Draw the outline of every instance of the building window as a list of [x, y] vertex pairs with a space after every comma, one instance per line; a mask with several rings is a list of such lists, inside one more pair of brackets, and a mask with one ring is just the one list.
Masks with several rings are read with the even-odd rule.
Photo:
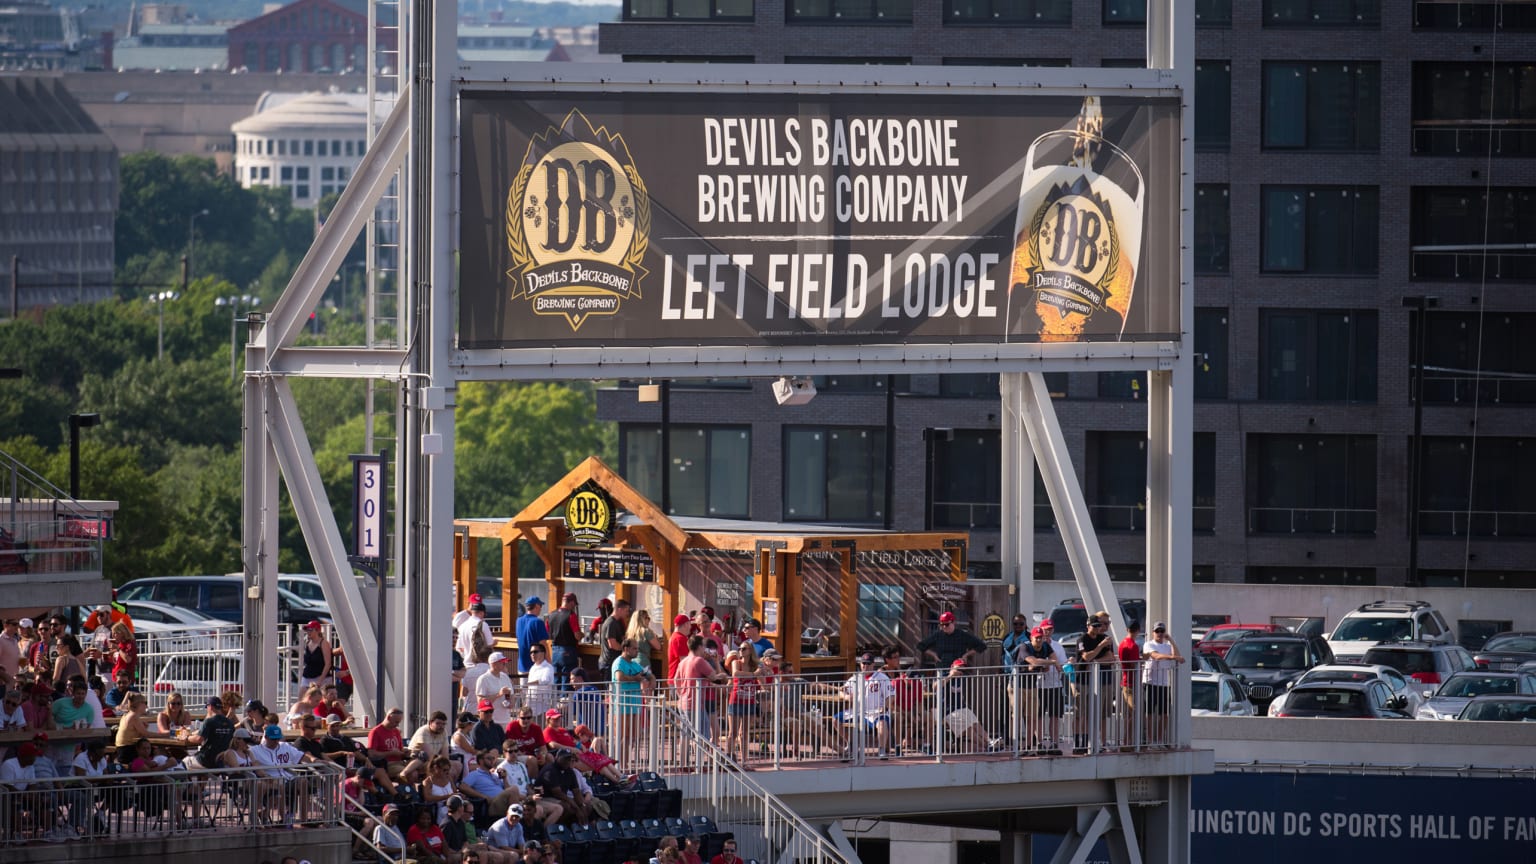
[[1377, 312], [1373, 310], [1271, 310], [1261, 310], [1261, 368], [1260, 399], [1273, 401], [1306, 402], [1375, 402], [1377, 395]]
[[287, 155], [287, 143], [285, 139], [278, 141], [278, 155]]
[[1228, 344], [1228, 314], [1225, 308], [1197, 308], [1195, 312], [1194, 331], [1194, 398], [1199, 399], [1225, 399], [1227, 395], [1227, 377], [1229, 361]]
[[295, 200], [302, 201], [309, 199], [310, 195], [310, 188], [308, 184], [299, 184], [295, 186]]
[[[1413, 118], [1412, 145], [1414, 154], [1449, 156], [1488, 157], [1536, 155], [1536, 63], [1431, 63], [1413, 64]], [[1526, 7], [1536, 14], [1536, 5]]]
[[888, 376], [882, 375], [830, 375], [828, 376], [813, 376], [813, 382], [818, 391], [852, 393], [885, 393]]
[[1415, 0], [1413, 27], [1424, 30], [1509, 31], [1536, 31], [1536, 4], [1489, 0], [1448, 3], [1443, 0]]
[[968, 373], [941, 375], [939, 381], [939, 396], [951, 398], [998, 398], [1000, 391], [998, 374]]
[[1248, 529], [1251, 534], [1374, 534], [1376, 526], [1376, 438], [1365, 435], [1253, 434], [1248, 436], [1247, 473]]
[[912, 0], [787, 0], [787, 19], [792, 22], [847, 22], [870, 23], [910, 23], [912, 19]]
[[307, 139], [303, 141], [303, 156], [314, 156], [314, 141], [311, 139]]
[[1194, 269], [1196, 274], [1225, 274], [1229, 272], [1230, 220], [1229, 187], [1225, 184], [1196, 184], [1195, 189], [1194, 226]]
[[1146, 438], [1143, 432], [1087, 432], [1087, 507], [1094, 526], [1101, 531], [1137, 532], [1145, 530], [1146, 462]]
[[1380, 0], [1263, 0], [1263, 25], [1267, 27], [1311, 27], [1334, 28], [1355, 27], [1380, 28]]
[[1001, 526], [1000, 486], [1001, 481], [1000, 434], [997, 430], [930, 429], [927, 436], [929, 440], [929, 527], [933, 529], [996, 530]]
[[1230, 125], [1231, 83], [1230, 62], [1222, 60], [1197, 60], [1195, 70], [1195, 145], [1197, 150], [1214, 151], [1224, 151], [1230, 148]]
[[1145, 394], [1146, 382], [1145, 372], [1137, 371], [1120, 371], [1116, 372], [1098, 372], [1098, 397], [1106, 399], [1141, 400]]
[[627, 0], [624, 6], [624, 20], [668, 20], [725, 19], [752, 20], [754, 13], [752, 0]]
[[785, 520], [843, 523], [877, 523], [883, 521], [886, 477], [885, 464], [885, 433], [884, 428], [785, 426], [783, 462]]
[[1425, 437], [1422, 461], [1423, 476], [1420, 505], [1420, 530], [1423, 535], [1515, 538], [1536, 537], [1536, 438], [1479, 436], [1475, 438]]
[[1193, 436], [1192, 494], [1192, 530], [1201, 533], [1213, 533], [1215, 529], [1216, 499], [1216, 471], [1215, 464], [1216, 442], [1215, 434], [1211, 432], [1196, 432]]
[[1245, 572], [1245, 583], [1252, 584], [1317, 585], [1375, 585], [1377, 580], [1375, 568], [1323, 568], [1249, 566]]
[[[675, 515], [726, 518], [746, 518], [749, 514], [750, 428], [742, 426], [688, 426], [672, 424], [670, 428], [670, 464], [668, 514]], [[620, 430], [621, 461], [625, 468], [624, 477], [639, 491], [658, 504], [662, 504], [661, 475], [662, 460], [660, 426], [625, 423]]]
[[1231, 13], [1232, 5], [1232, 0], [1195, 0], [1196, 27], [1209, 28], [1230, 28], [1232, 21]]
[[293, 167], [286, 165], [280, 167], [280, 179], [285, 183], [291, 183], [293, 180]]
[[1263, 271], [1325, 275], [1374, 275], [1378, 266], [1378, 188], [1373, 186], [1264, 186], [1261, 239]]
[[945, 0], [945, 24], [1011, 24], [1069, 26], [1071, 22], [1071, 0]]
[[858, 641], [860, 645], [878, 644], [883, 645], [899, 644], [903, 615], [905, 607], [904, 587], [899, 585], [882, 585], [860, 584], [858, 598]]
[[1130, 25], [1143, 26], [1146, 22], [1146, 0], [1103, 0], [1103, 24], [1107, 26], [1112, 25]]
[[270, 170], [270, 166], [260, 166], [260, 180], [267, 181], [271, 179]]
[[[1425, 335], [1425, 379], [1423, 392], [1425, 404], [1448, 404], [1471, 403], [1520, 405], [1536, 403], [1536, 352], [1530, 349], [1536, 342], [1536, 313], [1462, 312], [1427, 312], [1428, 330]], [[1410, 376], [1417, 365], [1418, 312], [1410, 312], [1409, 345]]]
[[1417, 280], [1480, 282], [1485, 280], [1528, 281], [1536, 279], [1536, 258], [1529, 246], [1536, 233], [1536, 187], [1476, 187], [1413, 187], [1411, 195], [1410, 231], [1411, 277]]
[[320, 179], [325, 182], [335, 181], [335, 169], [331, 166], [322, 166], [320, 172]]
[[1312, 61], [1308, 62], [1268, 62], [1264, 63], [1263, 147], [1273, 149], [1377, 152], [1380, 146], [1380, 68], [1378, 63]]

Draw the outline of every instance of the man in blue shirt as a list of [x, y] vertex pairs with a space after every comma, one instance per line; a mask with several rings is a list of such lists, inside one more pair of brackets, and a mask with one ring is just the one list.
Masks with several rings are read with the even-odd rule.
[[495, 766], [497, 761], [496, 752], [488, 749], [477, 755], [473, 769], [466, 774], [460, 785], [460, 791], [467, 797], [484, 801], [488, 812], [493, 814], [503, 812], [512, 804], [522, 797], [521, 792], [507, 781], [505, 769], [498, 771]]
[[525, 602], [526, 613], [518, 618], [516, 624], [516, 635], [518, 646], [518, 663], [520, 671], [526, 674], [533, 665], [529, 650], [533, 644], [547, 642], [551, 639], [546, 626], [541, 616], [543, 605], [542, 599], [534, 595]]
[[767, 650], [775, 648], [772, 641], [763, 636], [760, 622], [754, 618], [748, 618], [743, 627], [743, 633], [744, 639], [752, 644], [756, 650], [759, 660]]
[[496, 850], [520, 851], [525, 844], [522, 822], [524, 809], [522, 804], [512, 804], [507, 808], [505, 817], [497, 820], [487, 830], [482, 838], [489, 848]]

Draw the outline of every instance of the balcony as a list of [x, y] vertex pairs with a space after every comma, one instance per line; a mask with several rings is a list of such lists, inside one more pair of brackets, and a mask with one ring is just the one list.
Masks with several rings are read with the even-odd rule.
[[110, 586], [103, 575], [103, 547], [111, 537], [117, 501], [76, 501], [9, 455], [0, 450], [0, 481], [8, 497], [0, 497], [0, 590], [5, 598], [4, 608], [13, 609], [76, 605], [104, 601], [110, 597]]

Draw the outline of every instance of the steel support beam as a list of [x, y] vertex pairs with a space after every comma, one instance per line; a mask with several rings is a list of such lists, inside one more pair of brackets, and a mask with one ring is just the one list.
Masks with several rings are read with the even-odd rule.
[[1101, 806], [1089, 808], [1078, 808], [1075, 828], [1065, 836], [1052, 859], [1051, 864], [1084, 864], [1094, 845], [1110, 826], [1111, 820], [1111, 810]]
[[[355, 698], [360, 700], [363, 713], [379, 718], [381, 706], [372, 705], [379, 677], [383, 676], [385, 701], [393, 699], [393, 681], [378, 661], [372, 627], [355, 578], [290, 387], [284, 378], [270, 378], [263, 382], [270, 439], [285, 480], [314, 565], [331, 608], [331, 615], [354, 678]], [[275, 554], [271, 562], [275, 571]]]
[[1027, 373], [1021, 377], [1020, 399], [1022, 419], [1056, 518], [1057, 527], [1063, 541], [1079, 589], [1090, 612], [1101, 609], [1110, 613], [1112, 630], [1117, 634], [1125, 634], [1121, 612], [1084, 499], [1043, 375], [1039, 373]]
[[360, 232], [365, 225], [405, 157], [408, 137], [411, 93], [408, 87], [402, 94], [341, 194], [335, 207], [268, 316], [267, 325], [258, 336], [259, 343], [275, 356], [276, 350], [288, 347], [302, 330]]
[[[268, 428], [269, 389], [261, 378], [245, 378], [243, 384], [242, 471], [242, 541], [241, 556], [245, 590], [243, 599], [244, 656], [242, 666], [242, 694], [248, 699], [259, 699], [273, 705], [277, 675], [277, 600], [279, 484], [278, 465]], [[247, 368], [262, 363], [264, 351], [253, 347], [246, 350]], [[259, 330], [260, 324], [253, 321], [252, 330]]]
[[1001, 421], [1001, 509], [1002, 579], [1015, 585], [1015, 611], [1028, 615], [1034, 610], [1034, 464], [1023, 423], [1021, 403], [1024, 373], [1005, 373], [1000, 375]]
[[398, 380], [401, 376], [401, 368], [407, 354], [399, 349], [348, 347], [327, 347], [284, 348], [268, 361], [266, 369], [269, 374], [290, 377], [312, 377], [381, 380]]

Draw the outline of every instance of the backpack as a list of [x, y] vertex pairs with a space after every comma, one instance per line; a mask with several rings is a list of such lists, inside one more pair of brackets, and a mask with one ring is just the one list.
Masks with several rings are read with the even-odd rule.
[[492, 647], [485, 638], [483, 627], [476, 627], [473, 633], [471, 641], [471, 662], [476, 664], [488, 662]]

